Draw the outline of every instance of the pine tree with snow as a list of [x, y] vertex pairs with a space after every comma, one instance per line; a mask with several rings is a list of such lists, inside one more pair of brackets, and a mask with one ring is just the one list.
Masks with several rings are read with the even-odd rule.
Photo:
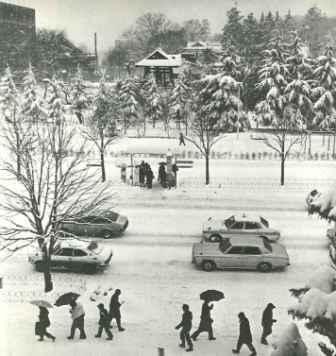
[[205, 183], [210, 184], [210, 173], [209, 164], [211, 151], [216, 143], [223, 138], [223, 133], [232, 130], [232, 123], [227, 114], [231, 112], [238, 113], [242, 108], [242, 103], [240, 99], [241, 83], [225, 73], [220, 73], [212, 75], [206, 75], [195, 83], [193, 94], [193, 117], [191, 125], [191, 136], [184, 137], [196, 146], [205, 159]]
[[273, 48], [263, 51], [264, 60], [262, 67], [259, 71], [259, 82], [256, 87], [265, 93], [265, 98], [256, 105], [256, 112], [263, 114], [269, 113], [272, 118], [271, 126], [275, 131], [267, 135], [264, 141], [266, 145], [279, 154], [281, 163], [281, 171], [280, 184], [284, 186], [285, 176], [285, 162], [292, 149], [296, 146], [302, 145], [305, 137], [307, 124], [304, 116], [312, 110], [312, 106], [310, 98], [311, 92], [310, 84], [304, 74], [305, 63], [299, 55], [299, 43], [296, 38], [294, 42], [291, 46], [284, 43], [281, 37], [275, 36]]

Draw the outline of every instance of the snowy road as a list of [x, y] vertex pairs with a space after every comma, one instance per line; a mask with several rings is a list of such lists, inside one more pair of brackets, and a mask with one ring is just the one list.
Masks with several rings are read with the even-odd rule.
[[[70, 288], [64, 280], [65, 276], [75, 283], [84, 280], [87, 290], [81, 298], [87, 309], [87, 327], [90, 340], [73, 345], [65, 339], [69, 328], [69, 318], [67, 308], [53, 309], [51, 316], [53, 323], [51, 330], [59, 337], [56, 343], [35, 343], [32, 333], [33, 322], [36, 318], [36, 309], [27, 304], [11, 303], [10, 297], [4, 293], [2, 311], [8, 321], [7, 326], [0, 322], [0, 338], [13, 333], [19, 323], [15, 344], [1, 340], [0, 355], [45, 355], [50, 350], [58, 350], [60, 355], [70, 354], [74, 350], [85, 355], [95, 355], [94, 348], [100, 356], [113, 349], [117, 354], [146, 356], [155, 355], [157, 346], [165, 347], [168, 355], [181, 355], [185, 353], [177, 348], [178, 334], [173, 330], [180, 316], [180, 307], [182, 303], [189, 303], [194, 314], [194, 327], [198, 321], [200, 308], [199, 293], [207, 288], [222, 289], [226, 297], [224, 301], [216, 304], [213, 316], [215, 320], [214, 327], [217, 340], [209, 344], [204, 335], [196, 342], [194, 355], [227, 355], [235, 343], [237, 328], [237, 313], [244, 310], [250, 319], [256, 347], [259, 355], [269, 355], [270, 348], [259, 344], [261, 312], [266, 303], [271, 302], [277, 305], [276, 316], [279, 322], [274, 329], [275, 340], [288, 320], [287, 307], [294, 301], [287, 292], [289, 288], [301, 286], [313, 270], [328, 262], [325, 233], [327, 222], [307, 216], [306, 212], [262, 211], [258, 213], [268, 218], [272, 226], [281, 230], [283, 236], [282, 241], [286, 246], [291, 259], [291, 265], [286, 271], [263, 274], [257, 272], [235, 271], [219, 271], [208, 273], [198, 270], [190, 263], [192, 243], [199, 240], [202, 222], [208, 217], [229, 216], [233, 211], [203, 209], [137, 208], [125, 207], [121, 210], [130, 218], [130, 226], [124, 237], [111, 240], [101, 240], [102, 244], [112, 247], [115, 254], [111, 267], [102, 275], [87, 275], [54, 273], [55, 287]], [[126, 303], [124, 307], [126, 332], [122, 334], [116, 333], [113, 347], [93, 338], [96, 328], [96, 306], [87, 299], [98, 285], [108, 287], [121, 288]], [[41, 290], [41, 275], [33, 271], [23, 255], [18, 255], [7, 262], [5, 275], [12, 276], [18, 275], [25, 276], [34, 287]], [[16, 313], [12, 313], [5, 305], [14, 306]], [[242, 351], [241, 355], [248, 355], [247, 351]], [[93, 347], [87, 348], [87, 343], [91, 343]]]

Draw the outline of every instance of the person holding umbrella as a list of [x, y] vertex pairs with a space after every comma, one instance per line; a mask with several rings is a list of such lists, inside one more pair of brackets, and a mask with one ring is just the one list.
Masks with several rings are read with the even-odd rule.
[[254, 356], [257, 354], [255, 349], [252, 343], [252, 335], [251, 333], [249, 321], [243, 312], [240, 312], [238, 315], [239, 321], [240, 323], [239, 336], [236, 349], [231, 350], [234, 354], [238, 354], [239, 353], [241, 348], [244, 344], [248, 347], [251, 352], [250, 356]]
[[39, 341], [43, 341], [45, 336], [48, 338], [52, 339], [53, 343], [56, 339], [56, 337], [51, 334], [47, 331], [47, 329], [50, 325], [49, 312], [46, 307], [42, 306], [39, 306], [39, 321], [36, 328], [37, 334], [41, 337], [37, 340]]
[[110, 319], [107, 311], [104, 307], [104, 305], [105, 304], [101, 303], [96, 307], [98, 307], [100, 316], [99, 321], [99, 328], [97, 333], [95, 336], [96, 338], [100, 338], [102, 334], [103, 329], [104, 330], [108, 337], [107, 336], [107, 340], [111, 340], [113, 339], [113, 335], [111, 331], [110, 330]]
[[201, 313], [200, 319], [200, 323], [198, 329], [192, 334], [191, 338], [195, 341], [200, 333], [204, 331], [208, 332], [208, 340], [213, 340], [217, 339], [213, 336], [213, 330], [212, 326], [213, 320], [210, 313], [213, 308], [213, 304], [208, 304], [212, 301], [218, 301], [224, 298], [224, 294], [220, 291], [214, 290], [208, 290], [200, 294], [200, 299], [204, 300]]
[[182, 328], [180, 334], [181, 343], [179, 346], [183, 348], [185, 347], [185, 342], [187, 342], [188, 346], [189, 347], [185, 350], [188, 351], [186, 352], [193, 351], [193, 345], [190, 336], [190, 331], [192, 327], [192, 313], [189, 309], [189, 307], [187, 304], [183, 304], [182, 309], [183, 310], [182, 321], [174, 328], [177, 330], [181, 328]]
[[85, 314], [83, 306], [75, 300], [70, 301], [71, 310], [70, 311], [72, 319], [72, 323], [70, 336], [67, 338], [70, 340], [74, 338], [75, 330], [79, 328], [80, 334], [80, 339], [86, 339], [86, 334], [84, 328], [84, 318]]
[[276, 321], [273, 317], [273, 310], [275, 307], [272, 303], [268, 303], [268, 304], [263, 312], [262, 319], [262, 324], [263, 330], [261, 338], [261, 343], [265, 345], [269, 345], [266, 339], [266, 337], [272, 334], [272, 329], [273, 323], [277, 322]]

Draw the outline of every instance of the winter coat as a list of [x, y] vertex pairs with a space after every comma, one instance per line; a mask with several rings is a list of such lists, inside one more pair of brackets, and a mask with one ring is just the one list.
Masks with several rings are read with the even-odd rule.
[[210, 312], [213, 308], [213, 306], [209, 307], [208, 303], [203, 303], [202, 308], [200, 320], [199, 329], [200, 330], [209, 331], [207, 330], [211, 329], [213, 320], [211, 317]]
[[152, 168], [149, 168], [146, 173], [147, 182], [148, 181], [152, 181], [154, 177], [154, 175], [151, 169]]
[[159, 183], [160, 181], [163, 185], [166, 181], [166, 174], [165, 167], [162, 165], [160, 165], [158, 174], [159, 176]]
[[120, 316], [120, 309], [121, 303], [119, 301], [119, 295], [115, 294], [113, 294], [111, 298], [110, 304], [110, 308], [109, 313], [111, 317]]
[[49, 313], [49, 312], [46, 308], [42, 308], [44, 309], [40, 310], [39, 319], [40, 327], [42, 328], [46, 328], [50, 326]]
[[243, 343], [252, 343], [252, 336], [250, 328], [249, 321], [246, 317], [243, 317], [240, 321], [240, 329], [239, 340]]
[[84, 309], [82, 305], [80, 303], [76, 303], [76, 305], [70, 310], [72, 319], [74, 320], [79, 318], [80, 317], [85, 315]]
[[192, 312], [188, 310], [184, 312], [182, 316], [182, 321], [176, 327], [177, 329], [181, 328], [185, 331], [190, 331], [192, 327]]
[[98, 324], [104, 327], [107, 326], [109, 326], [110, 320], [109, 315], [106, 309], [104, 308], [99, 309], [99, 311], [100, 316]]
[[272, 331], [272, 326], [275, 321], [273, 318], [273, 309], [270, 307], [266, 307], [266, 308], [263, 313], [262, 318], [262, 325], [265, 330], [266, 331], [271, 333]]

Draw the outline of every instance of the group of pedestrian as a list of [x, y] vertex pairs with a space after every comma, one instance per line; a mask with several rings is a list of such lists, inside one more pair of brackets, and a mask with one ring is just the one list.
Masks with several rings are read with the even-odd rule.
[[144, 161], [142, 161], [138, 167], [139, 171], [139, 182], [140, 186], [145, 187], [145, 186], [149, 189], [153, 188], [152, 187], [152, 183], [154, 178], [154, 175], [151, 167], [150, 164]]
[[[120, 309], [123, 303], [119, 301], [119, 297], [121, 294], [121, 289], [116, 289], [110, 300], [109, 310], [108, 312], [103, 303], [99, 303], [97, 306], [99, 312], [98, 327], [98, 331], [95, 337], [99, 339], [102, 335], [102, 332], [105, 331], [108, 340], [113, 340], [113, 335], [111, 330], [113, 318], [115, 319], [119, 331], [123, 331], [125, 330], [121, 325], [121, 313]], [[85, 327], [85, 312], [82, 304], [75, 300], [72, 300], [69, 304], [71, 308], [70, 311], [72, 321], [70, 334], [67, 338], [70, 340], [74, 339], [76, 329], [78, 329], [80, 334], [79, 339], [85, 339], [87, 338], [84, 327]], [[49, 313], [46, 307], [40, 306], [39, 320], [35, 327], [35, 333], [41, 337], [37, 341], [43, 341], [45, 336], [55, 341], [56, 337], [49, 333], [46, 329], [50, 326]]]
[[[203, 304], [198, 328], [191, 336], [190, 334], [192, 327], [192, 322], [193, 316], [188, 305], [184, 303], [182, 307], [183, 313], [181, 322], [174, 328], [181, 329], [180, 334], [180, 338], [181, 342], [179, 346], [185, 348], [187, 343], [187, 352], [193, 351], [193, 344], [192, 340], [195, 341], [201, 332], [208, 332], [208, 340], [214, 340], [216, 339], [213, 334], [213, 328], [212, 326], [213, 320], [211, 316], [211, 311], [213, 308], [213, 304], [209, 304], [209, 302], [205, 300]], [[235, 354], [239, 354], [243, 345], [246, 345], [251, 352], [250, 356], [258, 355], [253, 344], [252, 335], [248, 318], [246, 316], [243, 312], [238, 313], [239, 325], [239, 333], [236, 348], [231, 351]], [[266, 339], [272, 332], [272, 326], [276, 321], [273, 317], [273, 309], [276, 307], [270, 302], [263, 311], [261, 324], [263, 329], [261, 337], [261, 344], [267, 345], [268, 343]]]

